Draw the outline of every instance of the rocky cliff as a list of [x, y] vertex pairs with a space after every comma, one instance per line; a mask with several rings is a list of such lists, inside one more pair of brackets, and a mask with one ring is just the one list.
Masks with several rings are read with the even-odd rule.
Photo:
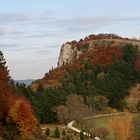
[[114, 34], [99, 34], [97, 35], [88, 35], [90, 36], [83, 38], [85, 39], [81, 39], [78, 41], [74, 41], [65, 43], [62, 45], [59, 57], [58, 63], [58, 67], [62, 67], [60, 66], [71, 63], [74, 60], [72, 59], [77, 59], [84, 53], [88, 51], [90, 51], [91, 48], [101, 46], [99, 47], [106, 46], [122, 46], [126, 44], [132, 43], [134, 45], [140, 46], [140, 42], [137, 40], [130, 39], [126, 38], [120, 37]]
[[66, 63], [69, 63], [72, 59], [74, 55], [74, 50], [72, 49], [72, 45], [68, 43], [66, 43], [62, 45], [59, 58], [58, 63], [58, 65], [59, 67]]
[[73, 58], [77, 58], [81, 55], [79, 54], [82, 54], [82, 52], [79, 48], [79, 51], [76, 46], [77, 43], [75, 44], [71, 42], [71, 43], [68, 42], [62, 45], [59, 57], [58, 63], [58, 67], [60, 67], [61, 66], [72, 62]]

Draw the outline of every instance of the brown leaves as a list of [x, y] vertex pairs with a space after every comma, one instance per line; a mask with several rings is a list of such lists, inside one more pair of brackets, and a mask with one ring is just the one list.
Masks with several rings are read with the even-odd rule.
[[62, 124], [67, 123], [67, 121], [69, 117], [69, 113], [67, 108], [63, 105], [60, 105], [56, 107], [57, 116], [59, 120], [60, 123]]
[[19, 126], [21, 136], [22, 135], [27, 135], [32, 133], [32, 131], [36, 125], [37, 121], [33, 114], [32, 109], [30, 104], [25, 98], [21, 97], [19, 98], [18, 98], [13, 106], [10, 110], [9, 115], [16, 124], [18, 126]]
[[137, 54], [135, 65], [134, 67], [136, 70], [140, 70], [140, 54]]
[[7, 115], [8, 115], [9, 110], [14, 103], [15, 101], [15, 96], [11, 93], [8, 92], [0, 94], [0, 114], [2, 121], [2, 123], [5, 123]]
[[123, 52], [121, 47], [116, 47], [118, 46], [114, 47], [116, 46], [113, 47], [109, 46], [105, 47], [98, 47], [96, 53], [96, 55], [94, 57], [92, 62], [94, 65], [99, 64], [111, 64], [113, 61], [113, 59], [120, 60], [123, 56]]

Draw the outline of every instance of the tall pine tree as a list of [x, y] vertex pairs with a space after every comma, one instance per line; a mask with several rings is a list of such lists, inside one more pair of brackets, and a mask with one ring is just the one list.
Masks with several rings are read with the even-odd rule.
[[6, 61], [5, 60], [2, 52], [0, 50], [0, 124], [5, 125], [6, 123], [6, 118], [8, 114], [8, 112], [13, 103], [14, 99], [14, 97], [12, 93], [12, 87], [11, 89], [10, 79], [11, 79], [9, 75], [9, 71], [6, 65]]
[[35, 127], [36, 127], [37, 121], [33, 113], [32, 107], [31, 106], [27, 99], [25, 97], [14, 94], [15, 88], [13, 84], [12, 83], [11, 77], [9, 75], [9, 71], [7, 65], [6, 67], [6, 62], [4, 58], [3, 54], [0, 50], [0, 138], [2, 137], [7, 140], [14, 140], [14, 136], [16, 135], [20, 136], [19, 135], [23, 137], [27, 135], [31, 135]]
[[8, 91], [9, 91], [10, 86], [9, 82], [10, 84], [10, 79], [11, 79], [9, 75], [9, 71], [6, 65], [6, 61], [5, 60], [2, 52], [0, 50], [0, 94], [4, 93]]

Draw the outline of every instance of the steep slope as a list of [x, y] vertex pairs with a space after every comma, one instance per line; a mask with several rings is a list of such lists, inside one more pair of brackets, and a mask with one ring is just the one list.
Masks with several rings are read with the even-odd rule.
[[[93, 65], [101, 64], [102, 65], [107, 65], [112, 63], [113, 59], [121, 60], [123, 57], [123, 47], [127, 44], [131, 44], [138, 47], [138, 51], [140, 47], [140, 41], [138, 40], [131, 39], [120, 37], [116, 35], [112, 34], [100, 34], [98, 35], [89, 35], [89, 36], [79, 40], [79, 41], [66, 42], [66, 43], [62, 45], [59, 57], [58, 63], [58, 67], [54, 69], [49, 71], [49, 73], [46, 73], [44, 77], [42, 79], [38, 80], [32, 84], [32, 89], [35, 90], [41, 85], [44, 88], [61, 86], [62, 84], [61, 83], [66, 76], [70, 73], [84, 67], [84, 64], [88, 61]], [[140, 69], [139, 68], [139, 59], [140, 57], [137, 57], [136, 64], [136, 68]]]

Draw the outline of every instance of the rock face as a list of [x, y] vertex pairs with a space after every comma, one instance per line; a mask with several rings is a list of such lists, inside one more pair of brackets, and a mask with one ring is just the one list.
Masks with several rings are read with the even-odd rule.
[[62, 65], [69, 64], [71, 61], [72, 63], [72, 61], [75, 57], [76, 59], [83, 53], [81, 49], [77, 49], [76, 44], [70, 43], [66, 43], [62, 45], [59, 57], [58, 63], [58, 67], [61, 67]]
[[69, 43], [66, 43], [62, 45], [59, 57], [58, 63], [58, 67], [59, 67], [65, 64], [69, 63], [74, 59], [72, 58], [76, 57], [76, 55], [80, 53], [80, 51], [78, 52], [74, 46], [73, 48], [73, 45]]
[[72, 45], [67, 43], [66, 43], [62, 45], [59, 57], [58, 64], [59, 67], [66, 63], [69, 63], [73, 56], [73, 54]]

